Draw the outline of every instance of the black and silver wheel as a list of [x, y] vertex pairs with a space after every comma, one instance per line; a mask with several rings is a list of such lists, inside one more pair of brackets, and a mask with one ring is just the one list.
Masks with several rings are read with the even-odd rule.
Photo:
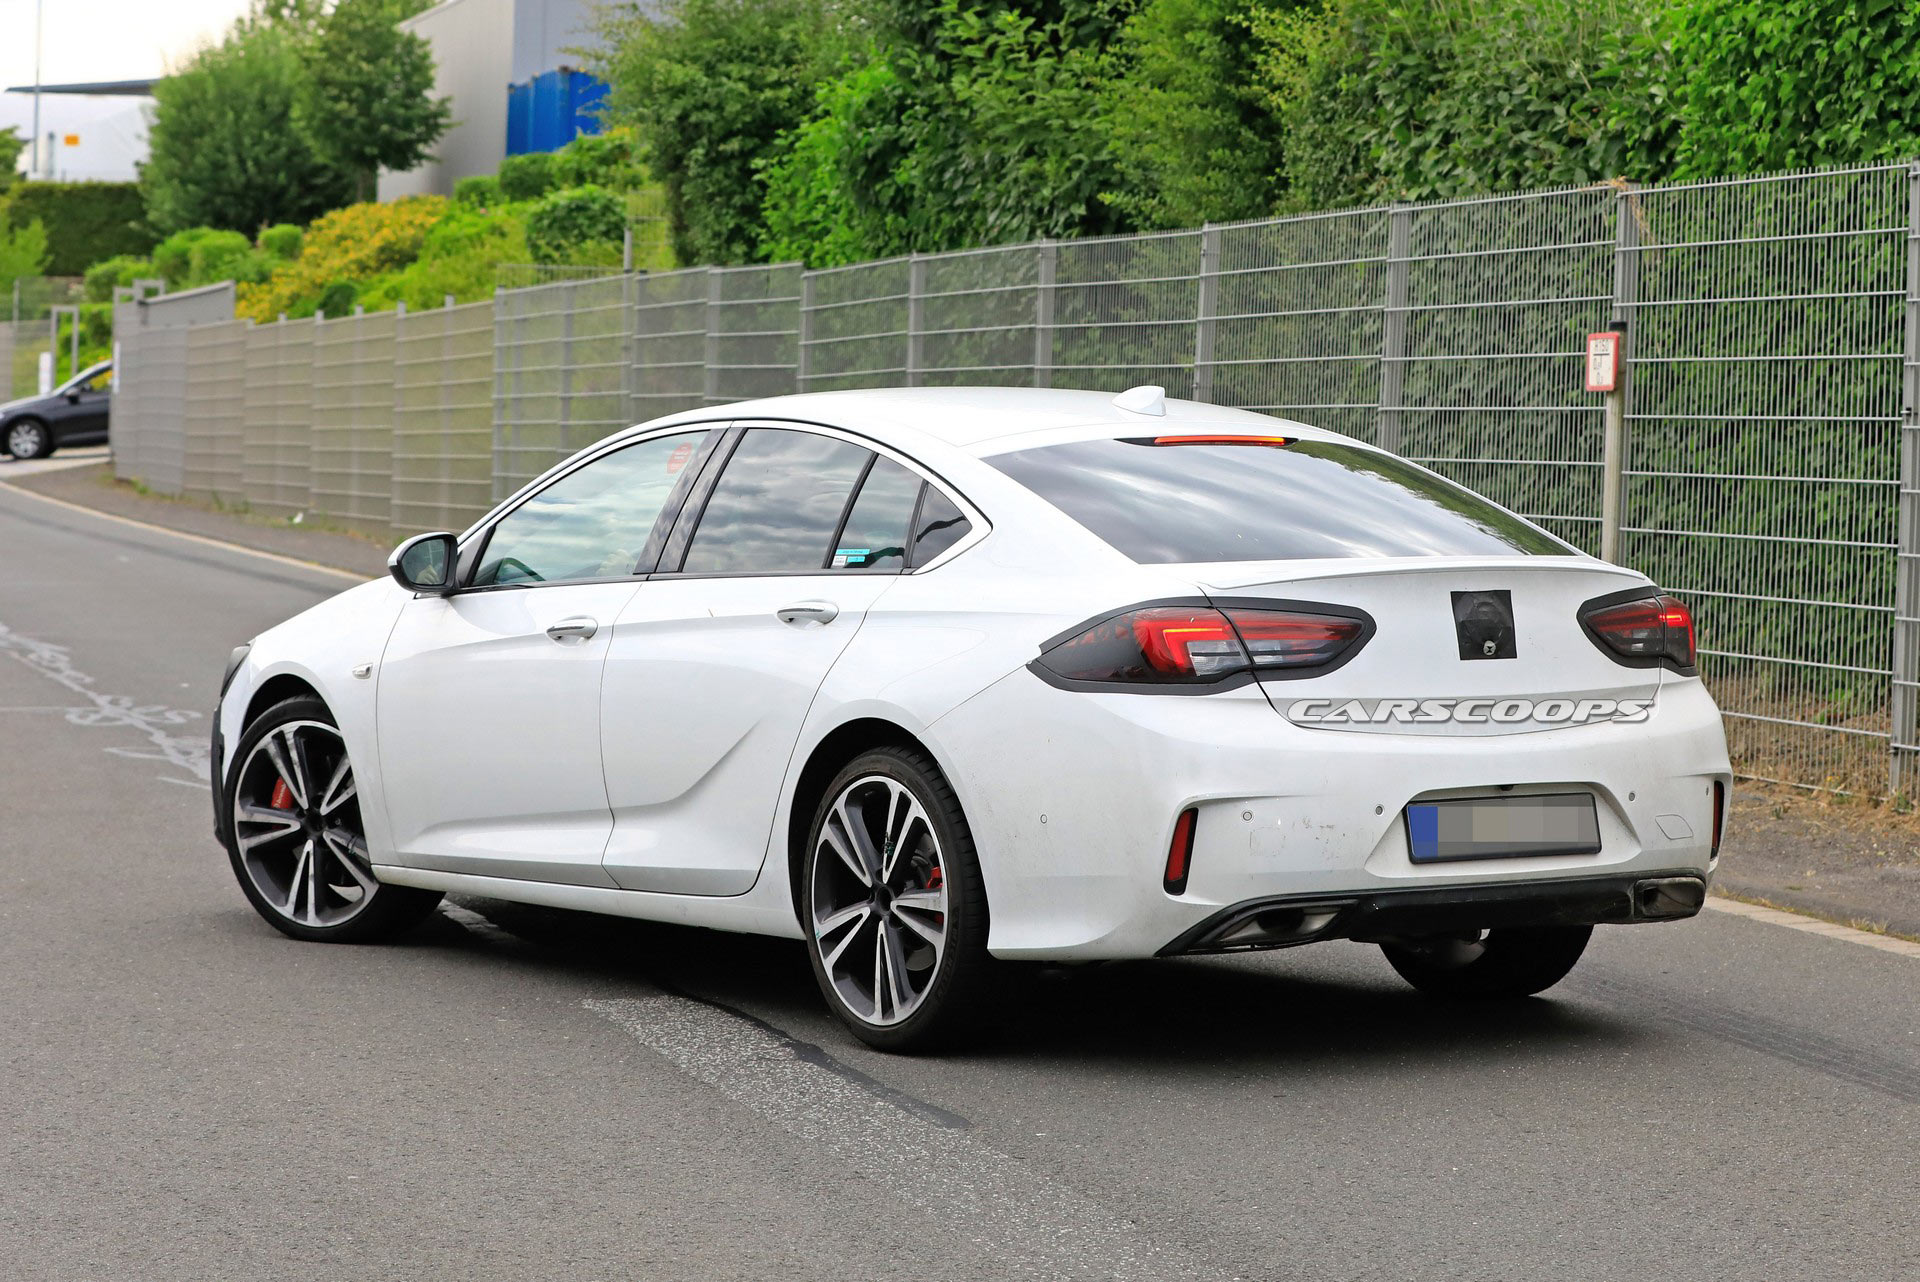
[[878, 1049], [924, 1049], [963, 1031], [986, 977], [987, 905], [972, 841], [955, 796], [935, 765], [919, 752], [888, 748], [866, 753], [843, 769], [828, 788], [811, 826], [803, 872], [803, 911], [814, 973], [830, 1005], [859, 1038]]
[[46, 425], [35, 419], [22, 419], [8, 426], [5, 439], [7, 451], [15, 458], [23, 461], [41, 458], [53, 452], [52, 437]]
[[238, 746], [227, 782], [227, 843], [234, 870], [248, 899], [266, 920], [289, 936], [309, 940], [359, 941], [389, 936], [424, 919], [442, 897], [437, 893], [381, 884], [373, 875], [353, 768], [341, 733], [321, 700], [299, 697], [274, 705], [249, 726]]
[[1459, 935], [1381, 944], [1386, 959], [1405, 980], [1426, 994], [1453, 998], [1513, 998], [1533, 995], [1553, 986], [1568, 974], [1580, 958], [1592, 933], [1589, 925], [1530, 928], [1499, 928]]

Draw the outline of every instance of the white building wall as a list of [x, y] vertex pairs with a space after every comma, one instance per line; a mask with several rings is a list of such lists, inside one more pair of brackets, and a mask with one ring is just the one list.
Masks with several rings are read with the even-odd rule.
[[593, 45], [591, 30], [596, 4], [591, 0], [518, 0], [515, 9], [511, 83], [522, 83], [540, 74], [563, 66], [580, 67], [582, 59], [577, 50]]
[[458, 177], [494, 173], [505, 154], [508, 88], [513, 61], [516, 24], [516, 0], [449, 0], [401, 24], [426, 39], [432, 49], [437, 69], [435, 95], [451, 96], [453, 123], [435, 149], [435, 158], [408, 173], [381, 172], [377, 194], [382, 201], [419, 193], [450, 194]]

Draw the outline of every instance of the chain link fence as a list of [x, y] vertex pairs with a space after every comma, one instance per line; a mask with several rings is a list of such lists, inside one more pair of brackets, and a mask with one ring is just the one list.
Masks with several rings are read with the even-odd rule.
[[1306, 215], [1147, 235], [1008, 246], [805, 271], [794, 265], [555, 275], [462, 308], [250, 327], [194, 324], [185, 335], [127, 330], [115, 430], [119, 469], [156, 487], [220, 494], [271, 512], [309, 511], [387, 534], [465, 524], [565, 455], [623, 426], [670, 412], [781, 393], [875, 386], [992, 384], [1121, 390], [1134, 384], [1314, 423], [1390, 447], [1529, 516], [1591, 553], [1602, 533], [1603, 404], [1583, 387], [1584, 336], [1610, 328], [1626, 334], [1620, 557], [1696, 606], [1703, 669], [1727, 713], [1736, 759], [1749, 774], [1826, 788], [1909, 791], [1920, 728], [1920, 167], [1904, 164], [1642, 188], [1625, 184]]

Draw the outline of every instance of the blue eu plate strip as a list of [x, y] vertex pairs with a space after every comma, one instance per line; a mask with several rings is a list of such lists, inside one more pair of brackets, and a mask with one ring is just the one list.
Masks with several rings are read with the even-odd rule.
[[1436, 806], [1429, 804], [1416, 804], [1407, 807], [1406, 812], [1411, 858], [1417, 861], [1437, 858], [1439, 845], [1439, 812]]

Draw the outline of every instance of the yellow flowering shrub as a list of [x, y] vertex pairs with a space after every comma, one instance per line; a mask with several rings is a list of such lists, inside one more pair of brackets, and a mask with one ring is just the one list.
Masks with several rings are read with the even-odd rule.
[[358, 282], [406, 267], [419, 256], [430, 229], [447, 213], [449, 202], [440, 196], [413, 196], [387, 203], [362, 203], [335, 210], [315, 220], [307, 230], [299, 256], [276, 267], [265, 282], [238, 285], [236, 314], [260, 322], [273, 321], [282, 311], [294, 316], [311, 314], [316, 301], [334, 281]]

